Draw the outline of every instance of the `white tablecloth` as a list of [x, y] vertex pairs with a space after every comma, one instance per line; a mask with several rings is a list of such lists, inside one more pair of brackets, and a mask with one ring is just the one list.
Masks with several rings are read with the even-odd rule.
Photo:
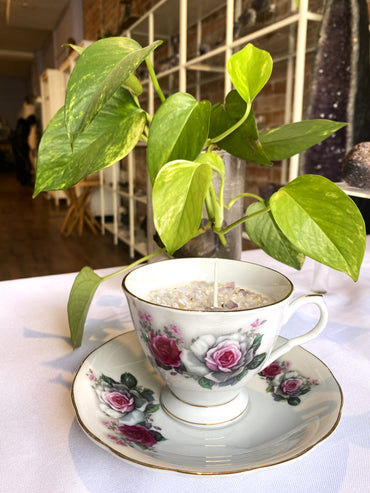
[[[329, 324], [320, 337], [304, 346], [330, 368], [343, 390], [344, 402], [340, 423], [333, 433], [309, 452], [294, 460], [275, 466], [234, 475], [216, 476], [194, 476], [137, 467], [100, 448], [86, 436], [77, 423], [70, 399], [70, 388], [75, 373], [84, 357], [104, 342], [132, 327], [126, 303], [120, 286], [122, 278], [114, 278], [99, 287], [90, 310], [82, 347], [73, 351], [70, 345], [66, 311], [67, 299], [75, 274], [70, 274], [0, 282], [1, 324], [0, 365], [1, 382], [0, 489], [2, 493], [43, 492], [52, 493], [113, 492], [205, 492], [308, 492], [369, 493], [370, 487], [370, 238], [359, 281], [355, 284], [348, 276], [330, 271], [328, 292], [325, 296], [330, 313]], [[274, 267], [288, 275], [295, 285], [297, 295], [310, 292], [314, 262], [307, 260], [300, 273], [275, 262], [259, 250], [244, 252], [244, 259]], [[310, 322], [310, 315], [304, 312], [295, 315], [283, 330], [282, 336], [290, 337], [296, 333], [298, 327]]]

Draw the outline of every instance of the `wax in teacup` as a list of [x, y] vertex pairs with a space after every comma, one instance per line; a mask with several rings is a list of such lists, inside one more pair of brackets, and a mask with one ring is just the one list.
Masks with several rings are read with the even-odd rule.
[[187, 284], [170, 286], [164, 289], [155, 290], [149, 293], [147, 300], [159, 305], [187, 310], [215, 311], [220, 310], [226, 311], [235, 310], [249, 309], [270, 304], [272, 300], [268, 297], [260, 293], [236, 286], [234, 282], [221, 283], [215, 282], [209, 283], [202, 281], [194, 281]]

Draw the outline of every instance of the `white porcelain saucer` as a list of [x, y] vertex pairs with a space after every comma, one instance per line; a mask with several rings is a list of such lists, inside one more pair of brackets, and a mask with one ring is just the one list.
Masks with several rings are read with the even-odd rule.
[[[249, 399], [248, 410], [241, 420], [227, 427], [219, 429], [199, 429], [182, 424], [172, 419], [159, 406], [159, 397], [163, 383], [146, 360], [135, 332], [131, 331], [111, 340], [94, 351], [84, 360], [75, 377], [72, 387], [72, 400], [79, 424], [91, 439], [121, 458], [148, 467], [192, 474], [230, 474], [278, 464], [295, 458], [305, 453], [332, 433], [339, 422], [342, 405], [342, 391], [337, 381], [323, 362], [301, 347], [297, 347], [288, 353], [275, 369], [282, 372], [273, 380], [257, 375], [248, 386]], [[288, 389], [297, 391], [289, 394], [283, 392]]]

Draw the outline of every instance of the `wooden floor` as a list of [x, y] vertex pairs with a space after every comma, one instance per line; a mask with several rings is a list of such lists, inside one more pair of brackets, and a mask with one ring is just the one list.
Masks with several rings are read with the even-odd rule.
[[74, 231], [70, 237], [63, 236], [60, 231], [68, 207], [64, 202], [58, 207], [43, 194], [32, 199], [33, 188], [29, 186], [23, 186], [18, 182], [14, 173], [8, 172], [0, 172], [0, 280], [49, 275], [79, 271], [83, 266], [88, 265], [94, 269], [124, 265], [130, 262], [128, 248], [121, 242], [115, 247], [111, 233], [94, 235], [86, 226], [81, 237]]

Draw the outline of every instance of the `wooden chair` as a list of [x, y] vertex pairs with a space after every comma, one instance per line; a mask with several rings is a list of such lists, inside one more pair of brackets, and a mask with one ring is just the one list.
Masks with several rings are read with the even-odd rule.
[[61, 231], [65, 236], [70, 236], [73, 230], [77, 227], [78, 229], [78, 235], [81, 236], [83, 231], [84, 224], [86, 223], [93, 233], [97, 234], [100, 226], [97, 220], [94, 218], [89, 209], [89, 204], [91, 196], [91, 192], [93, 188], [100, 185], [100, 181], [97, 179], [84, 179], [73, 187], [65, 191], [70, 201], [70, 205], [62, 226]]

